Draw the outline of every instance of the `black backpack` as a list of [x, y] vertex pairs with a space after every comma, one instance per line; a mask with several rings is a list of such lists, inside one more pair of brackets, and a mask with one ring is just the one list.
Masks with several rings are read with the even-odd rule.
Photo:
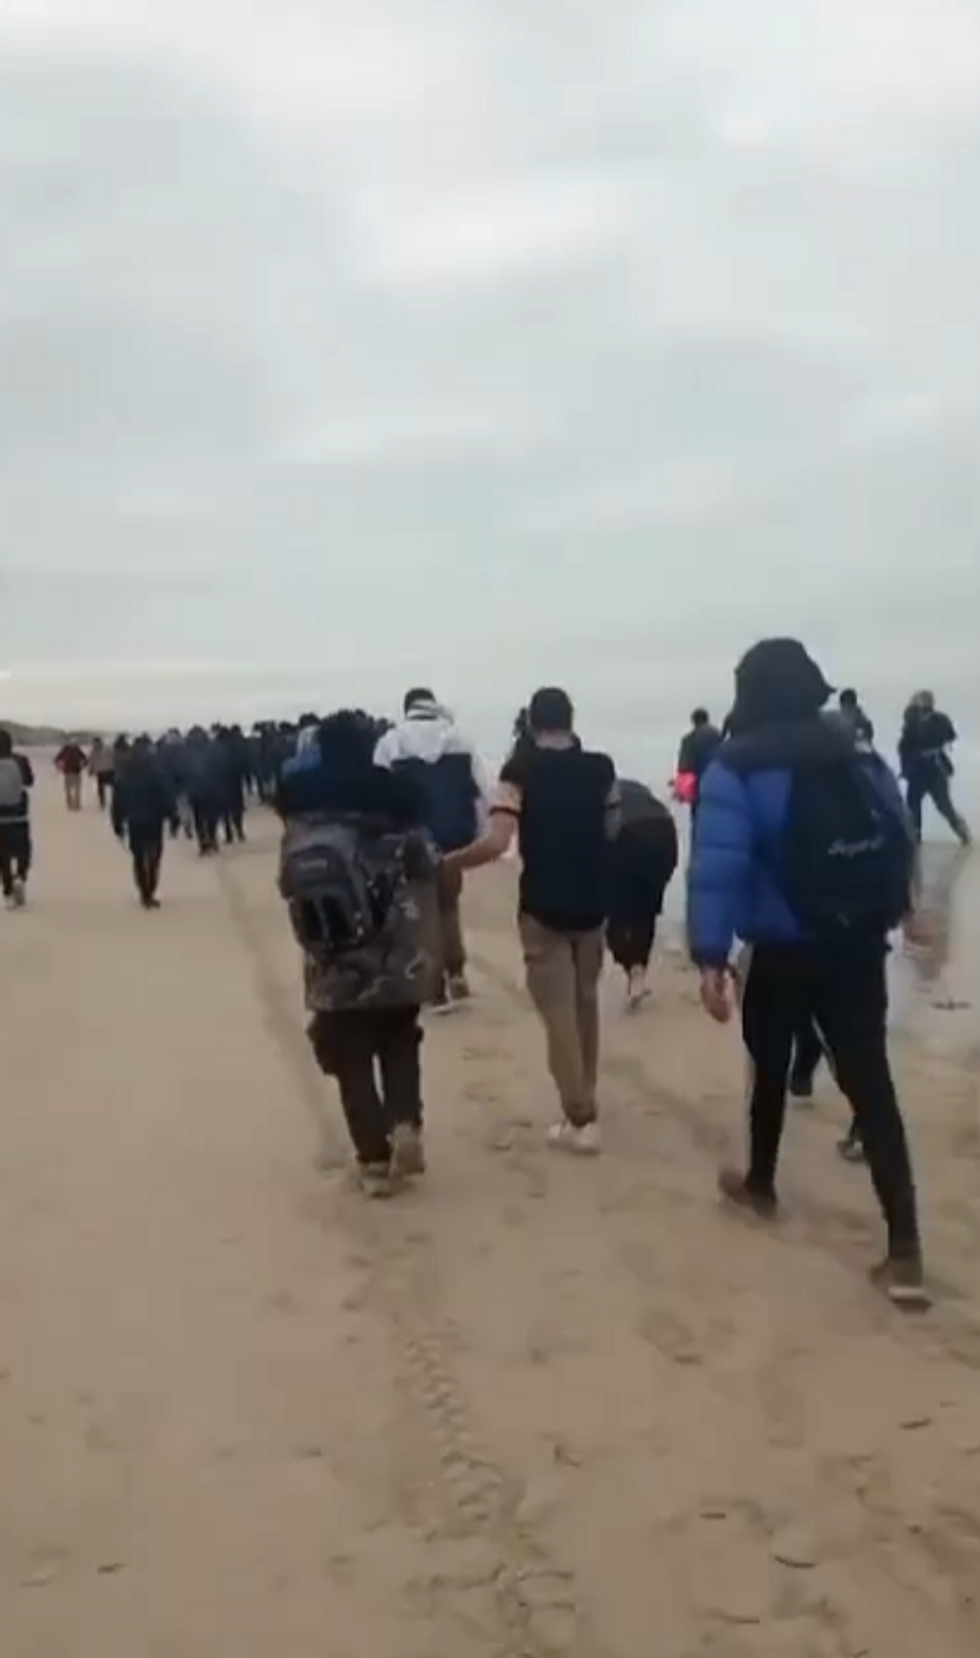
[[914, 861], [914, 843], [899, 806], [892, 806], [877, 787], [870, 766], [846, 758], [793, 770], [776, 873], [778, 884], [791, 910], [808, 932], [817, 937], [838, 937], [853, 931], [888, 931], [899, 924], [909, 907]]
[[403, 874], [401, 864], [389, 855], [372, 859], [357, 826], [350, 822], [298, 819], [287, 823], [281, 846], [279, 888], [287, 904], [295, 938], [305, 952], [323, 963], [350, 951], [360, 950], [379, 938], [385, 926]]

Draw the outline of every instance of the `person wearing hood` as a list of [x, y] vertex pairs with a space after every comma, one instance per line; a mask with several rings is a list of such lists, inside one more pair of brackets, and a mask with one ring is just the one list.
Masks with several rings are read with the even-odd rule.
[[21, 909], [26, 901], [27, 882], [32, 860], [32, 846], [30, 820], [30, 793], [35, 781], [32, 765], [27, 757], [15, 752], [11, 732], [0, 728], [0, 887], [5, 904], [11, 910]]
[[327, 718], [317, 729], [312, 764], [301, 753], [283, 767], [275, 804], [285, 826], [281, 852], [280, 887], [303, 958], [309, 1038], [320, 1070], [336, 1079], [364, 1191], [371, 1196], [387, 1196], [401, 1180], [424, 1172], [420, 1011], [429, 989], [433, 961], [435, 886], [439, 856], [424, 825], [424, 795], [413, 779], [374, 764], [375, 732], [363, 716], [345, 709]]
[[[441, 853], [448, 854], [470, 845], [486, 827], [489, 813], [489, 781], [474, 747], [461, 735], [450, 714], [427, 688], [411, 689], [404, 698], [404, 718], [381, 737], [375, 750], [375, 764], [412, 777], [425, 798], [425, 823]], [[462, 873], [445, 869], [439, 879], [441, 971], [437, 979], [433, 1008], [445, 1012], [467, 999], [470, 993], [466, 973], [466, 955], [460, 913]]]
[[898, 750], [901, 774], [906, 783], [907, 806], [918, 838], [922, 838], [922, 813], [925, 799], [931, 799], [938, 812], [964, 846], [971, 844], [970, 828], [956, 809], [951, 797], [950, 782], [955, 770], [948, 751], [958, 737], [950, 717], [936, 708], [934, 693], [922, 690], [912, 698], [905, 712]]
[[887, 1053], [887, 938], [893, 926], [913, 923], [915, 845], [896, 779], [879, 755], [859, 749], [841, 722], [822, 715], [832, 689], [798, 640], [770, 638], [750, 649], [737, 667], [731, 736], [704, 776], [689, 875], [688, 926], [691, 956], [701, 973], [701, 995], [706, 1011], [720, 1023], [732, 1016], [730, 953], [736, 936], [750, 949], [741, 1006], [743, 1035], [752, 1067], [748, 1167], [721, 1171], [720, 1190], [730, 1201], [766, 1218], [776, 1211], [776, 1176], [794, 1037], [806, 1015], [818, 1025], [839, 1085], [852, 1107], [888, 1232], [888, 1252], [872, 1278], [895, 1302], [920, 1306], [926, 1301], [914, 1177]]
[[212, 855], [218, 851], [218, 824], [222, 809], [221, 770], [215, 743], [199, 725], [190, 730], [184, 749], [184, 761], [187, 795], [201, 857]]
[[127, 841], [132, 858], [134, 879], [141, 904], [148, 910], [160, 908], [157, 896], [163, 853], [165, 825], [177, 819], [177, 805], [165, 772], [155, 752], [150, 738], [144, 735], [137, 739], [125, 764], [116, 779], [112, 810], [113, 829], [119, 839]]

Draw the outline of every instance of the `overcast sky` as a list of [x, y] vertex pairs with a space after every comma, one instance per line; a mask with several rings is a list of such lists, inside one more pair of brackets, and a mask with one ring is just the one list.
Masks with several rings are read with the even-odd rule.
[[922, 680], [960, 698], [974, 690], [980, 568], [980, 0], [279, 0], [0, 0], [0, 667], [5, 711], [82, 722], [391, 699], [420, 677], [484, 727], [542, 680], [563, 679], [597, 720], [641, 719], [725, 691], [734, 654], [765, 631], [799, 631], [816, 645], [829, 671], [892, 696]]

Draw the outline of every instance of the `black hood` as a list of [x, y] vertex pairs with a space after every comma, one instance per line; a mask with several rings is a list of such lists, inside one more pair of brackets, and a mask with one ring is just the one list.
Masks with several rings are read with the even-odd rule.
[[768, 725], [806, 721], [817, 716], [833, 692], [820, 669], [799, 641], [787, 637], [762, 640], [749, 650], [739, 663], [735, 673], [736, 695], [729, 721], [731, 735], [739, 736]]

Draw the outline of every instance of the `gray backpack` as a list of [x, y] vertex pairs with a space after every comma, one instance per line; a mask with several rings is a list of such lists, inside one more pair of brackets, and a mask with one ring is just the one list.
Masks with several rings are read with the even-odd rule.
[[26, 805], [26, 792], [23, 774], [19, 763], [15, 757], [0, 758], [0, 811], [9, 816]]
[[312, 957], [323, 962], [370, 944], [383, 928], [401, 872], [397, 866], [373, 871], [364, 857], [361, 838], [355, 825], [349, 822], [300, 819], [287, 823], [281, 847], [279, 884], [298, 944]]

